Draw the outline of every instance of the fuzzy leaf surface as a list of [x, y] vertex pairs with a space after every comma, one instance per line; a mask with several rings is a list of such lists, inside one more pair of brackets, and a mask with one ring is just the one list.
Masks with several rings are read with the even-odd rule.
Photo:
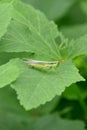
[[65, 88], [69, 86], [73, 83], [80, 81], [84, 81], [84, 80], [80, 75], [78, 72], [78, 70], [73, 64], [71, 61], [67, 61], [65, 62], [60, 64], [60, 65], [56, 70], [52, 71], [47, 71], [47, 72], [36, 70], [38, 69], [29, 68], [24, 66], [24, 67], [21, 69], [25, 71], [21, 74], [21, 76], [10, 86], [16, 90], [17, 94], [21, 104], [25, 107], [25, 109], [29, 110], [30, 109], [35, 108], [41, 105], [42, 104], [46, 103], [46, 102], [51, 100], [57, 95], [61, 95], [61, 94], [65, 89]]
[[13, 9], [11, 1], [10, 3], [8, 3], [0, 2], [0, 38], [6, 33], [8, 25], [10, 24], [10, 19], [11, 21]]
[[9, 62], [1, 66], [0, 67], [0, 88], [1, 88], [7, 85], [16, 80], [20, 73], [19, 69], [13, 61], [9, 61]]
[[59, 57], [60, 59], [60, 54], [58, 50], [58, 48], [56, 44], [55, 39], [58, 35], [59, 31], [58, 33], [57, 26], [51, 21], [50, 23], [47, 19], [44, 14], [37, 10], [36, 10], [31, 6], [24, 4], [21, 2], [16, 2], [18, 3], [14, 4], [14, 20], [12, 20], [11, 25], [10, 25], [7, 33], [4, 38], [0, 41], [1, 42], [0, 51], [3, 52], [32, 52], [36, 53], [37, 57], [37, 59], [50, 60], [58, 60]]

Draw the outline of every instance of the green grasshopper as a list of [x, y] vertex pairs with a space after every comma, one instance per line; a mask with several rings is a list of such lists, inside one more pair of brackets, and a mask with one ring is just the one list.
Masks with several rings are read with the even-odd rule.
[[24, 59], [24, 62], [28, 64], [28, 65], [37, 69], [42, 69], [40, 70], [45, 69], [47, 69], [56, 68], [59, 63], [58, 61], [49, 62], [45, 61], [41, 61], [29, 59]]

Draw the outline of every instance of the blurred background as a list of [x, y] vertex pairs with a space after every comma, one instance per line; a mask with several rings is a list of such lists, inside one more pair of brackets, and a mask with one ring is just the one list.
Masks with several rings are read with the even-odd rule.
[[[16, 93], [8, 86], [0, 90], [0, 130], [51, 130], [79, 130], [85, 130], [85, 129], [87, 122], [87, 81], [83, 82], [80, 82], [76, 84], [74, 84], [67, 88], [63, 94], [59, 97], [55, 97], [52, 101], [43, 105], [36, 109], [34, 109], [30, 111], [25, 111], [23, 107], [18, 102]], [[58, 29], [62, 32], [64, 36], [70, 39], [76, 39], [83, 35], [87, 34], [87, 0], [21, 0], [32, 5], [37, 9], [38, 9], [45, 13], [45, 14], [49, 20], [53, 20], [58, 26]], [[86, 56], [78, 57], [74, 60], [75, 64], [79, 69], [83, 77], [87, 79], [87, 58]], [[65, 120], [71, 120], [73, 121], [78, 120], [82, 121], [74, 124], [74, 122], [70, 123]], [[63, 119], [65, 122], [66, 126], [62, 127], [65, 123], [61, 120]], [[37, 123], [35, 125], [35, 123], [37, 119]], [[58, 125], [58, 121], [59, 119], [59, 123]], [[72, 124], [72, 129], [71, 127]]]
[[45, 14], [49, 20], [51, 20], [55, 21], [59, 28], [63, 33], [66, 37], [72, 38], [76, 38], [87, 33], [87, 0], [21, 0], [32, 5], [36, 8], [40, 10], [45, 13]]

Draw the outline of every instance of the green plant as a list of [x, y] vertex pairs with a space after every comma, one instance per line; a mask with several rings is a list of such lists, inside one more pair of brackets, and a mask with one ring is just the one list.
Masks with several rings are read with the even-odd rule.
[[[0, 66], [0, 88], [2, 88], [8, 85], [13, 89], [15, 90], [17, 94], [17, 98], [19, 99], [21, 105], [27, 110], [31, 110], [31, 109], [39, 107], [40, 105], [52, 100], [55, 96], [61, 96], [63, 92], [64, 92], [66, 88], [75, 83], [81, 81], [85, 81], [84, 77], [81, 76], [78, 69], [75, 65], [75, 60], [78, 56], [87, 55], [87, 35], [82, 36], [79, 38], [75, 40], [76, 39], [68, 40], [70, 39], [64, 37], [62, 33], [57, 29], [57, 25], [52, 21], [49, 21], [43, 13], [38, 10], [34, 9], [31, 5], [25, 4], [18, 0], [11, 0], [7, 1], [5, 0], [1, 0], [0, 3]], [[58, 67], [57, 65], [54, 70], [51, 69], [55, 67], [53, 67], [45, 70], [36, 68], [33, 68], [24, 62], [23, 58], [43, 61], [47, 61], [49, 65], [50, 62], [54, 63], [55, 61], [59, 63]], [[24, 118], [23, 120], [28, 124], [26, 129], [30, 129], [32, 130], [36, 128], [38, 129], [42, 129], [42, 127], [38, 126], [38, 122], [45, 122], [45, 120], [49, 120], [49, 124], [51, 121], [51, 117], [53, 121], [54, 119], [58, 121], [59, 119], [59, 124], [63, 124], [63, 120], [62, 122], [54, 113], [53, 117], [48, 116], [44, 117], [38, 121], [37, 122], [34, 127], [29, 128], [29, 121], [32, 125], [34, 123], [34, 119], [33, 122], [30, 116], [30, 122], [29, 120]], [[80, 130], [84, 129], [84, 123], [81, 124], [77, 121], [76, 126], [82, 125], [79, 127], [75, 127], [77, 128], [72, 127], [72, 129]], [[82, 98], [80, 96], [80, 100], [85, 110], [86, 115], [87, 114], [87, 110], [86, 112], [87, 107], [86, 105], [84, 106]], [[18, 116], [16, 120], [20, 122], [22, 116]], [[15, 114], [13, 114], [12, 117], [9, 117], [10, 119], [15, 118]], [[64, 128], [60, 126], [59, 125], [59, 129], [63, 130], [65, 127]], [[68, 126], [65, 128], [70, 130], [70, 126]], [[69, 96], [66, 96], [67, 92], [65, 92], [64, 96], [67, 97]], [[58, 124], [54, 123], [55, 127]], [[70, 123], [70, 125], [74, 125], [75, 124]], [[50, 127], [48, 128], [44, 128], [47, 129], [51, 129]], [[53, 129], [55, 128], [52, 125]], [[23, 129], [25, 128], [20, 128]]]

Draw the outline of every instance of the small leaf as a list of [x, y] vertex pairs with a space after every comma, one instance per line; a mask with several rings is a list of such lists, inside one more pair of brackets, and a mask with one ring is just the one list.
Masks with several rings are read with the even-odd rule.
[[78, 56], [85, 55], [87, 55], [87, 35], [83, 35], [85, 36], [82, 36], [79, 38], [75, 40], [68, 41], [68, 44], [61, 49], [61, 52], [65, 53], [61, 55], [68, 59], [72, 59]]
[[[56, 71], [51, 72], [47, 72], [39, 71], [35, 69], [29, 68], [26, 67], [24, 73], [22, 73], [20, 77], [10, 86], [16, 90], [16, 91], [21, 104], [28, 110], [34, 108], [38, 107], [41, 104], [43, 104], [52, 99], [57, 95], [61, 95], [61, 94], [65, 89], [65, 88], [78, 81], [84, 81], [84, 79], [79, 75], [78, 70], [72, 63], [73, 62], [68, 61], [61, 64], [60, 65], [56, 70]], [[22, 70], [24, 70], [23, 68]]]
[[10, 19], [11, 21], [13, 11], [12, 2], [8, 3], [0, 2], [0, 38], [6, 33], [8, 25], [10, 24]]
[[1, 88], [9, 84], [17, 79], [20, 73], [19, 69], [14, 62], [15, 60], [11, 61], [9, 61], [9, 62], [1, 66], [0, 67], [0, 88]]

